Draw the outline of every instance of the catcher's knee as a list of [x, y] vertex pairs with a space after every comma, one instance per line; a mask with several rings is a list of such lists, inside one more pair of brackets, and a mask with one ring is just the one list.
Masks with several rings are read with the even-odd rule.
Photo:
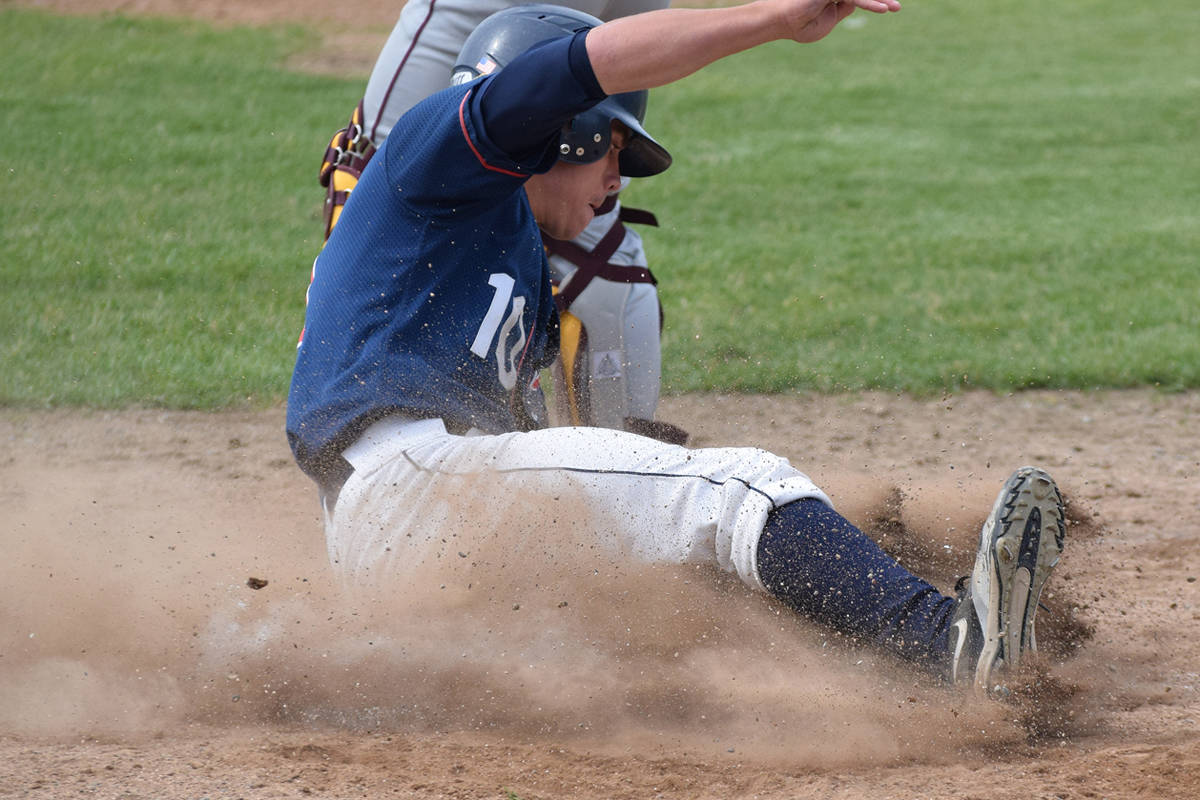
[[630, 284], [594, 279], [568, 310], [560, 313], [560, 362], [555, 369], [559, 419], [570, 424], [623, 429], [681, 444], [686, 437], [682, 431], [652, 422], [658, 402], [661, 376], [660, 329], [661, 319], [655, 286], [649, 283]]

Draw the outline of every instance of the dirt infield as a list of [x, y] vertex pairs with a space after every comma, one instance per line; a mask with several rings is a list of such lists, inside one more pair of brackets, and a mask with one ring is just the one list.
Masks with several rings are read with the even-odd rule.
[[1008, 467], [1032, 460], [1058, 476], [1072, 507], [1068, 551], [1049, 592], [1040, 630], [1048, 655], [1014, 703], [982, 703], [799, 620], [709, 570], [652, 570], [599, 561], [585, 574], [548, 527], [542, 559], [493, 559], [478, 572], [475, 592], [453, 568], [389, 598], [344, 594], [329, 582], [312, 488], [289, 461], [280, 412], [211, 414], [158, 412], [0, 412], [0, 490], [7, 508], [0, 582], [0, 797], [199, 797], [578, 797], [984, 797], [996, 781], [1008, 797], [1192, 797], [1199, 776], [1196, 504], [1199, 396], [1141, 393], [970, 395], [923, 401], [888, 395], [825, 397], [681, 397], [665, 402], [664, 416], [690, 427], [698, 444], [765, 444], [804, 465], [849, 516], [944, 585], [969, 566], [973, 533]]
[[[828, 491], [842, 511], [914, 568], [947, 588], [970, 567], [976, 531], [1002, 479], [1018, 464], [1040, 463], [1059, 479], [1069, 502], [1069, 544], [1038, 623], [1044, 658], [1016, 683], [1012, 702], [983, 702], [798, 619], [712, 570], [649, 568], [581, 553], [562, 538], [570, 519], [548, 521], [544, 539], [503, 553], [469, 553], [386, 595], [349, 591], [330, 580], [313, 488], [290, 461], [280, 409], [257, 413], [0, 411], [0, 544], [0, 797], [203, 798], [347, 797], [692, 798], [1192, 798], [1200, 781], [1200, 594], [1199, 395], [1145, 392], [969, 394], [927, 400], [884, 394], [772, 397], [684, 396], [665, 400], [661, 416], [692, 431], [694, 445], [757, 445], [787, 456]], [[367, 70], [399, 7], [356, 0], [327, 4], [303, 0], [44, 0], [25, 3], [72, 13], [100, 10], [197, 16], [222, 22], [321, 21], [331, 33], [325, 49], [304, 62], [310, 68]]]

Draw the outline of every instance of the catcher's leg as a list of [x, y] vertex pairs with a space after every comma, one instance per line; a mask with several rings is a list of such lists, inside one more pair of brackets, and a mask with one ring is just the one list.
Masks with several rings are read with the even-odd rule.
[[336, 167], [332, 170], [327, 190], [324, 211], [325, 230], [324, 237], [328, 239], [336, 225], [345, 204], [358, 181], [360, 175], [355, 172], [341, 167]]
[[656, 288], [650, 283], [626, 284], [595, 278], [562, 317], [562, 373], [565, 391], [560, 393], [568, 400], [571, 422], [575, 424], [622, 429], [628, 428], [627, 419], [652, 420], [659, 400], [661, 361], [659, 331], [660, 317]]
[[[376, 150], [364, 134], [363, 105], [361, 101], [356, 107], [347, 126], [334, 134], [323, 156], [318, 175], [319, 183], [326, 188], [326, 197], [324, 205], [324, 240], [328, 240], [364, 168]], [[303, 328], [299, 337], [302, 342], [305, 334]]]
[[329, 238], [351, 193], [355, 187], [362, 172], [375, 152], [375, 148], [364, 133], [364, 115], [362, 101], [356, 107], [347, 126], [334, 134], [324, 154], [318, 176], [319, 181], [326, 189], [326, 198], [324, 206], [325, 240]]
[[[552, 275], [560, 288], [562, 359], [555, 376], [560, 420], [571, 424], [624, 429], [674, 443], [685, 443], [688, 434], [680, 429], [654, 420], [661, 385], [661, 308], [654, 279], [647, 267], [641, 236], [621, 223], [629, 217], [613, 197], [611, 208], [598, 215], [581, 236], [572, 242], [547, 241]], [[633, 211], [634, 221], [653, 222], [653, 215]]]

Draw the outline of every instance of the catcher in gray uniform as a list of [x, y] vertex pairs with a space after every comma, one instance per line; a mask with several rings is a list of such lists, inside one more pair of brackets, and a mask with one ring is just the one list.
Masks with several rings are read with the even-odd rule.
[[[624, 207], [614, 193], [585, 231], [570, 242], [543, 236], [557, 290], [561, 321], [561, 358], [554, 368], [557, 420], [562, 423], [623, 429], [682, 445], [688, 434], [672, 424], [654, 420], [661, 386], [661, 306], [639, 233], [625, 224], [658, 225], [653, 213]], [[396, 121], [416, 103], [447, 86], [455, 59], [468, 35], [490, 14], [518, 4], [509, 0], [408, 0], [377, 60], [363, 96], [348, 125], [334, 136], [323, 161], [319, 179], [327, 190], [325, 209], [327, 239], [365, 165], [387, 137]], [[606, 20], [666, 7], [670, 0], [568, 0], [564, 5]]]

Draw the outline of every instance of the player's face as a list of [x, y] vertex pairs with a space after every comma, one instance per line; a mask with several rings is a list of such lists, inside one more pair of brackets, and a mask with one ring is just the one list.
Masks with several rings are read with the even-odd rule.
[[526, 182], [525, 189], [537, 223], [543, 232], [554, 238], [569, 240], [580, 234], [593, 218], [596, 210], [610, 194], [620, 188], [619, 154], [627, 139], [626, 129], [620, 123], [613, 121], [612, 144], [606, 156], [588, 164], [578, 164], [560, 161], [546, 173], [533, 176]]

